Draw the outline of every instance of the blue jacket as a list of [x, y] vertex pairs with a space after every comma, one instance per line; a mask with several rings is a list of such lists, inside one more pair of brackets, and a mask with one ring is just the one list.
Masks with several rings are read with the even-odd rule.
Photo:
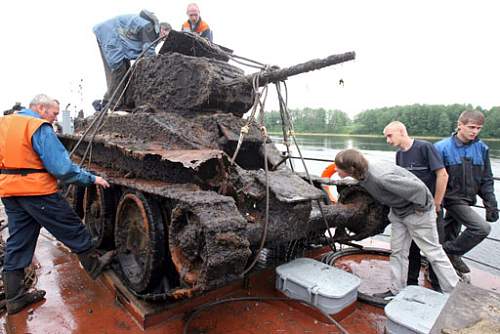
[[[75, 183], [86, 186], [93, 184], [95, 181], [95, 176], [81, 168], [70, 160], [69, 155], [65, 148], [57, 137], [51, 125], [46, 123], [39, 127], [33, 135], [32, 138], [32, 146], [34, 150], [39, 156], [46, 170], [56, 178], [65, 183]], [[18, 114], [32, 117], [41, 118], [39, 114], [29, 109], [22, 109]]]
[[442, 156], [445, 167], [449, 175], [449, 178], [443, 204], [445, 207], [456, 204], [474, 205], [476, 202], [476, 196], [480, 195], [486, 208], [497, 208], [497, 204], [494, 192], [494, 183], [489, 156], [489, 148], [485, 143], [478, 139], [466, 144], [462, 143], [455, 134], [434, 144]]
[[151, 44], [159, 35], [155, 32], [154, 24], [139, 15], [132, 14], [118, 16], [96, 25], [93, 29], [104, 57], [111, 70], [116, 70], [124, 59], [129, 60], [137, 59], [141, 52], [147, 49], [146, 55], [154, 55], [155, 51]]

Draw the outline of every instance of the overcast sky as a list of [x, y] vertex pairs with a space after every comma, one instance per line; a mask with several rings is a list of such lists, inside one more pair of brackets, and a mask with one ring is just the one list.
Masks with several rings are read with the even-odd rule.
[[[317, 107], [342, 110], [352, 115], [369, 108], [417, 103], [436, 104], [469, 103], [487, 108], [500, 104], [500, 45], [499, 41], [500, 23], [496, 1], [444, 1], [434, 0], [406, 1], [402, 0], [350, 1], [323, 0], [293, 1], [259, 0], [245, 1], [198, 1], [203, 19], [207, 21], [214, 33], [214, 42], [231, 48], [239, 55], [282, 67], [316, 58], [354, 50], [358, 56], [355, 61], [288, 79], [290, 108]], [[0, 110], [9, 109], [16, 100], [26, 105], [35, 94], [44, 92], [59, 99], [63, 105], [69, 103], [85, 110], [88, 115], [91, 111], [90, 101], [101, 97], [105, 90], [105, 80], [103, 67], [92, 28], [95, 24], [117, 15], [135, 13], [145, 8], [155, 12], [161, 21], [170, 22], [177, 30], [186, 18], [185, 12], [188, 1], [97, 1], [84, 1], [2, 1], [0, 5], [2, 16], [0, 23], [2, 33]], [[278, 109], [270, 99], [266, 109]], [[79, 83], [82, 82], [83, 98], [79, 94]], [[343, 86], [337, 84], [341, 78], [344, 82]]]

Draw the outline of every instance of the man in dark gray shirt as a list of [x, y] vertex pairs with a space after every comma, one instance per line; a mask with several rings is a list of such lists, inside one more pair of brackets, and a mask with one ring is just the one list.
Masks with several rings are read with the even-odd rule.
[[436, 225], [436, 213], [433, 196], [423, 182], [407, 170], [394, 164], [382, 162], [378, 163], [368, 162], [360, 152], [354, 149], [348, 149], [338, 153], [335, 159], [338, 175], [343, 178], [349, 176], [359, 181], [359, 185], [366, 189], [370, 195], [381, 203], [390, 207], [390, 212], [388, 217], [391, 222], [391, 255], [390, 259], [391, 277], [391, 283], [390, 290], [377, 296], [380, 297], [387, 297], [395, 295], [406, 285], [407, 261], [408, 250], [412, 239], [428, 259], [435, 271], [442, 291], [448, 293], [452, 291], [459, 279], [449, 260], [439, 242]]
[[[385, 127], [383, 133], [388, 144], [400, 148], [396, 153], [396, 164], [408, 170], [420, 179], [427, 186], [434, 198], [434, 202], [438, 219], [436, 221], [440, 244], [443, 241], [444, 233], [442, 217], [442, 203], [445, 192], [448, 179], [448, 175], [444, 166], [441, 156], [432, 143], [426, 141], [413, 139], [409, 136], [405, 125], [401, 122], [397, 121], [393, 121]], [[421, 264], [421, 259], [420, 250], [413, 240], [409, 250], [408, 261], [409, 259], [407, 285], [418, 285], [418, 281]], [[434, 289], [439, 291], [439, 284], [431, 265], [429, 268], [429, 274], [432, 286]]]

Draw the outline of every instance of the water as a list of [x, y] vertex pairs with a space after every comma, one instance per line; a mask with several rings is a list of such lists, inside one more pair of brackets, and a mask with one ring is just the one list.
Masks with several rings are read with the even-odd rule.
[[[341, 150], [348, 148], [355, 148], [361, 151], [366, 156], [369, 161], [385, 161], [394, 162], [396, 149], [388, 145], [383, 137], [374, 138], [350, 136], [297, 136], [297, 140], [303, 157], [333, 160], [336, 154]], [[492, 224], [492, 231], [488, 238], [464, 256], [469, 264], [475, 265], [496, 275], [500, 275], [500, 269], [495, 269], [490, 267], [500, 268], [500, 223], [498, 222]], [[494, 141], [485, 141], [490, 148], [490, 156], [493, 175], [500, 178], [500, 142]], [[306, 161], [306, 165], [309, 172], [314, 175], [320, 175], [329, 163], [316, 161]], [[279, 151], [285, 151], [282, 138], [276, 136], [271, 139], [277, 144]], [[292, 159], [296, 171], [303, 172], [304, 168], [300, 160]], [[497, 201], [500, 201], [500, 181], [495, 181], [495, 192]], [[297, 149], [292, 144], [291, 151], [292, 156], [299, 156]], [[474, 208], [480, 215], [484, 216], [484, 209]], [[478, 197], [478, 205], [482, 205], [482, 201]], [[477, 261], [483, 263], [478, 265]]]

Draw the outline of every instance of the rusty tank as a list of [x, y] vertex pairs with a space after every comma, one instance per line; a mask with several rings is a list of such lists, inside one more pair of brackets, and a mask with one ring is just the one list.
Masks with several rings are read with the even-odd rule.
[[[300, 255], [305, 248], [338, 241], [349, 242], [382, 232], [387, 223], [387, 210], [358, 187], [347, 187], [341, 192], [338, 204], [325, 204], [320, 178], [310, 182], [294, 172], [283, 163], [284, 157], [260, 128], [248, 125], [248, 120], [242, 117], [256, 102], [255, 77], [260, 86], [284, 80], [293, 75], [354, 59], [353, 52], [315, 60], [283, 69], [269, 68], [255, 74], [245, 75], [244, 71], [228, 62], [231, 57], [230, 50], [208, 43], [193, 35], [172, 31], [157, 56], [141, 59], [133, 66], [120, 107], [127, 113], [98, 113], [75, 122], [75, 133], [60, 135], [61, 142], [73, 153], [72, 158], [90, 170], [105, 177], [112, 185], [109, 189], [72, 187], [67, 190], [68, 198], [91, 232], [97, 246], [102, 249], [116, 249], [118, 253], [114, 270], [133, 293], [147, 299], [181, 299], [222, 286], [241, 277], [255, 263], [254, 269], [273, 266]], [[336, 227], [335, 237], [324, 235], [328, 227]], [[247, 124], [248, 132], [240, 135]]]

